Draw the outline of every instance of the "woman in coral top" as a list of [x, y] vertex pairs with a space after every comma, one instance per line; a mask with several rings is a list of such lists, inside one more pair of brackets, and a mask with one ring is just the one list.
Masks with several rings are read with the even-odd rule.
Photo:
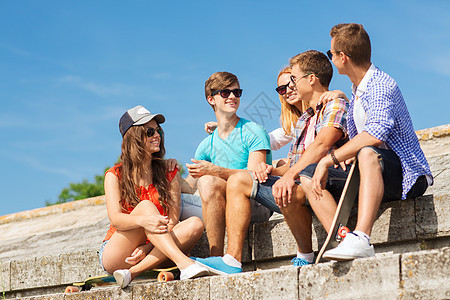
[[195, 216], [181, 222], [177, 221], [180, 210], [180, 177], [176, 168], [169, 173], [165, 160], [164, 135], [160, 125], [166, 120], [162, 114], [152, 114], [146, 109], [139, 105], [127, 111], [120, 119], [119, 128], [123, 138], [122, 144], [121, 163], [107, 171], [105, 177], [105, 189], [107, 210], [111, 225], [100, 251], [100, 262], [105, 271], [113, 274], [118, 284], [124, 289], [132, 280], [145, 270], [159, 267], [169, 259], [175, 263], [181, 271], [180, 278], [185, 279], [208, 275], [208, 270], [197, 264], [186, 256], [200, 238], [204, 230], [202, 220]]

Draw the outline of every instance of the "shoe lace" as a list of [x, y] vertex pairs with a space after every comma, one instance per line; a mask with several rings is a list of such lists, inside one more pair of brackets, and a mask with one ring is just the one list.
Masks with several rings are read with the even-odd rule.
[[312, 264], [310, 263], [306, 260], [302, 258], [295, 257], [290, 261], [293, 262], [293, 266], [300, 266], [300, 267], [302, 266]]

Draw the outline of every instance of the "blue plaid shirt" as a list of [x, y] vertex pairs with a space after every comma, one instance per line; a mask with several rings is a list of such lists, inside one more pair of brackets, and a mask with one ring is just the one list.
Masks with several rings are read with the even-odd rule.
[[[401, 162], [403, 178], [402, 187], [402, 199], [405, 199], [408, 192], [415, 183], [418, 177], [424, 175], [428, 175], [432, 179], [431, 171], [421, 148], [417, 137], [413, 128], [412, 122], [401, 92], [394, 79], [377, 68], [376, 67], [368, 80], [366, 90], [359, 98], [366, 113], [366, 120], [363, 131], [382, 141], [397, 154]], [[355, 87], [354, 90], [348, 113], [348, 131], [350, 139], [358, 134], [354, 120], [353, 113], [355, 98]]]

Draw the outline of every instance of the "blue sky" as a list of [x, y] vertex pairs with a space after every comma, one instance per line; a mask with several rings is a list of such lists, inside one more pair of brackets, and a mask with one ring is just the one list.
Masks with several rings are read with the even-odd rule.
[[[0, 155], [3, 160], [0, 181], [0, 215], [41, 207], [48, 201], [56, 201], [60, 191], [70, 183], [92, 178], [115, 162], [119, 155], [121, 139], [117, 122], [126, 109], [141, 104], [153, 112], [163, 113], [167, 120], [165, 124], [167, 156], [185, 163], [192, 157], [198, 144], [206, 135], [202, 125], [215, 117], [204, 97], [204, 82], [215, 71], [229, 71], [237, 75], [244, 91], [238, 116], [257, 121], [271, 131], [279, 126], [279, 100], [274, 90], [278, 71], [288, 63], [289, 58], [305, 50], [314, 49], [326, 52], [330, 47], [329, 29], [337, 23], [357, 22], [363, 24], [371, 37], [373, 62], [396, 79], [404, 95], [416, 130], [450, 123], [447, 86], [450, 79], [450, 1], [315, 1], [262, 1], [8, 1], [0, 1]], [[336, 71], [330, 88], [340, 89], [350, 95], [350, 81]], [[273, 157], [285, 157], [288, 149], [277, 151]]]

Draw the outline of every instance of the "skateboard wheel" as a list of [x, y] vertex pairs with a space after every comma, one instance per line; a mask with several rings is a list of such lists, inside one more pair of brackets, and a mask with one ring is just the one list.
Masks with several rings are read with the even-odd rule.
[[72, 293], [76, 293], [80, 291], [80, 288], [75, 286], [68, 286], [67, 288], [66, 286], [65, 293], [67, 294]]
[[344, 226], [340, 227], [338, 231], [338, 235], [342, 238], [344, 238], [349, 231], [350, 231], [348, 227]]
[[157, 279], [158, 282], [166, 282], [174, 280], [174, 274], [171, 272], [163, 271], [159, 273]]

